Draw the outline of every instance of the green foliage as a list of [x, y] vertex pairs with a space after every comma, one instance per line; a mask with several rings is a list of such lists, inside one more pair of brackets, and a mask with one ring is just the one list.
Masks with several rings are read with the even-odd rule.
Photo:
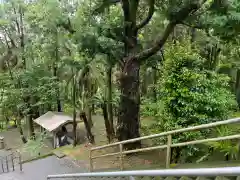
[[[149, 128], [151, 132], [160, 132], [165, 131], [203, 124], [226, 119], [236, 108], [236, 103], [234, 95], [229, 91], [229, 78], [224, 75], [218, 74], [215, 72], [204, 69], [204, 60], [196, 51], [192, 50], [190, 46], [186, 45], [181, 45], [177, 43], [177, 44], [167, 48], [165, 52], [165, 57], [164, 66], [162, 72], [162, 78], [159, 84], [161, 94], [161, 98], [159, 99], [157, 104], [163, 103], [164, 110], [160, 113], [161, 115], [157, 122], [150, 126]], [[207, 130], [202, 132], [193, 132], [181, 134], [173, 137], [173, 143], [180, 142], [189, 141], [206, 137], [210, 133]], [[192, 156], [199, 150], [194, 146], [188, 146], [185, 157]], [[158, 113], [160, 109], [158, 106], [150, 109], [158, 109]]]
[[212, 34], [216, 35], [223, 39], [224, 40], [234, 42], [238, 39], [240, 30], [240, 2], [236, 0], [230, 0], [232, 1], [225, 0], [221, 0], [223, 1], [214, 1], [214, 2], [210, 8], [210, 11], [205, 14], [201, 16], [201, 20], [203, 21], [206, 26], [212, 28], [211, 30]]
[[[170, 0], [156, 1], [154, 14], [147, 26], [140, 28], [133, 39], [126, 36], [136, 32], [129, 33], [123, 29], [129, 26], [124, 17], [121, 4], [119, 0], [101, 1], [92, 0], [74, 1], [43, 0], [35, 1], [11, 0], [0, 3], [0, 51], [2, 56], [0, 60], [0, 108], [4, 117], [12, 119], [20, 119], [32, 112], [44, 113], [50, 109], [56, 111], [56, 102], [60, 100], [65, 112], [71, 113], [73, 109], [73, 87], [76, 87], [76, 105], [78, 110], [83, 110], [85, 106], [98, 105], [108, 100], [106, 95], [107, 89], [106, 71], [110, 66], [113, 70], [112, 77], [113, 90], [111, 103], [118, 108], [121, 93], [118, 88], [118, 77], [114, 77], [125, 68], [131, 68], [131, 64], [126, 63], [130, 56], [140, 53], [145, 49], [153, 47], [155, 39], [163, 34], [169, 21], [183, 23], [177, 26], [162, 50], [145, 60], [141, 60], [140, 83], [145, 74], [145, 69], [151, 69], [148, 73], [149, 83], [143, 83], [147, 94], [141, 94], [141, 116], [150, 117], [151, 123], [143, 124], [141, 128], [144, 135], [156, 133], [226, 119], [236, 108], [235, 96], [231, 93], [239, 90], [235, 69], [239, 68], [239, 46], [240, 18], [239, 14], [240, 4], [237, 0], [225, 1], [212, 0], [204, 1], [174, 1]], [[150, 2], [141, 0], [139, 4], [138, 12], [128, 20], [137, 19], [132, 25], [140, 25], [147, 17]], [[192, 140], [196, 138], [204, 138], [210, 131], [185, 133], [173, 138], [173, 142]], [[236, 149], [230, 142], [213, 144], [215, 148], [233, 155]], [[217, 45], [219, 52], [216, 58], [216, 71], [207, 69], [206, 65], [211, 64], [212, 50]], [[200, 2], [205, 2], [202, 7], [183, 20], [179, 13], [185, 16], [185, 8], [191, 6], [196, 10]], [[30, 152], [42, 145], [42, 140], [37, 137], [36, 141], [30, 140], [26, 147]], [[190, 146], [185, 156], [192, 155], [198, 150], [195, 146]], [[132, 41], [137, 40], [137, 46], [131, 50]], [[129, 57], [125, 57], [126, 48], [131, 48], [127, 50]], [[166, 140], [158, 138], [157, 143]], [[193, 29], [194, 24], [199, 30]], [[92, 13], [95, 9], [98, 15]], [[149, 92], [154, 90], [154, 98], [152, 93]], [[191, 36], [192, 42], [188, 41]], [[231, 88], [229, 81], [231, 77]], [[195, 30], [195, 34], [191, 30]]]
[[169, 48], [169, 50], [166, 54], [166, 59], [163, 72], [163, 81], [161, 84], [163, 96], [162, 100], [164, 101], [166, 112], [175, 119], [175, 123], [185, 128], [186, 126], [207, 123], [227, 118], [236, 107], [236, 102], [234, 96], [229, 90], [229, 77], [210, 71], [204, 69], [203, 65], [205, 60], [203, 59], [195, 52], [188, 47], [184, 46], [174, 46], [174, 54], [173, 49]]
[[[237, 160], [239, 151], [239, 143], [236, 142], [236, 140], [223, 140], [225, 141], [211, 142], [210, 142], [206, 144], [213, 148], [213, 150], [217, 150], [224, 153], [225, 157], [226, 156], [228, 155], [231, 159], [236, 160]], [[235, 134], [239, 132], [239, 128], [226, 126], [222, 126], [219, 128], [217, 128], [217, 132], [216, 133], [218, 137], [228, 136], [231, 135]]]
[[153, 102], [153, 100], [148, 98], [142, 98], [141, 104], [142, 102], [141, 109], [141, 115], [144, 117], [155, 117], [157, 118], [161, 116], [164, 108], [164, 104], [160, 100], [156, 102]]
[[35, 157], [39, 155], [40, 155], [41, 149], [46, 146], [44, 143], [45, 139], [46, 141], [47, 135], [48, 134], [42, 133], [37, 133], [35, 139], [29, 139], [27, 143], [25, 144], [24, 145], [21, 150], [24, 154], [24, 152], [26, 153], [30, 153], [31, 156]]
[[[212, 152], [207, 153], [203, 156], [197, 161], [198, 163], [201, 162], [207, 158], [215, 152], [219, 152], [223, 153], [225, 157], [228, 156], [230, 160], [238, 160], [239, 149], [239, 145], [238, 140], [222, 140], [224, 141], [210, 142], [206, 143], [206, 145], [212, 149]], [[220, 137], [222, 137], [237, 134], [239, 131], [239, 127], [235, 125], [229, 125], [225, 126], [221, 126], [214, 131], [215, 136]]]

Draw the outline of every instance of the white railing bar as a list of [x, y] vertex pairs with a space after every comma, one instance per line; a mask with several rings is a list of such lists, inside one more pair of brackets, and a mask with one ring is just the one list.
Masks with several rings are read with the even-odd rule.
[[128, 140], [118, 142], [102, 146], [96, 147], [91, 149], [93, 152], [93, 150], [97, 150], [109, 147], [116, 146], [120, 144], [125, 144], [142, 140], [154, 138], [158, 137], [165, 136], [172, 134], [180, 133], [197, 130], [203, 129], [216, 127], [217, 126], [231, 124], [240, 122], [240, 118], [234, 118], [232, 119], [225, 120], [223, 121], [219, 121], [212, 123], [204, 124], [196, 126], [194, 126], [186, 128], [169, 131], [157, 134], [149, 135], [150, 136], [145, 136], [138, 138], [136, 138]]
[[176, 169], [156, 170], [150, 170], [130, 171], [109, 172], [101, 172], [87, 173], [83, 173], [67, 174], [51, 175], [47, 176], [48, 179], [57, 178], [71, 178], [90, 177], [119, 177], [140, 176], [160, 176], [165, 177], [170, 176], [174, 177], [189, 176], [195, 176], [193, 177], [200, 176], [207, 176], [211, 177], [216, 176], [239, 176], [240, 174], [240, 167], [226, 167], [222, 168], [208, 168], [188, 169]]

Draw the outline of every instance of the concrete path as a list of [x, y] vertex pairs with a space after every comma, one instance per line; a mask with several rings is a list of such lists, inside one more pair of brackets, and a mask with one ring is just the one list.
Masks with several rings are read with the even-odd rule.
[[54, 156], [49, 156], [49, 157], [42, 159], [23, 164], [23, 172], [20, 172], [19, 168], [17, 167], [16, 166], [16, 171], [13, 172], [0, 174], [0, 180], [45, 180], [47, 179], [47, 175], [55, 174], [72, 173], [77, 173], [86, 172], [87, 170], [74, 164], [68, 157], [60, 159]]

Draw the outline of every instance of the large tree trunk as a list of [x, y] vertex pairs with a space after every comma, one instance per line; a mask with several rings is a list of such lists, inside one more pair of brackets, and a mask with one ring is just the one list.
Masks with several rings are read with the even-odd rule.
[[92, 110], [92, 114], [95, 115], [96, 114], [95, 111], [95, 104], [93, 103], [91, 108]]
[[240, 71], [238, 68], [237, 70], [236, 77], [235, 88], [236, 98], [238, 105], [239, 108], [240, 106], [240, 85], [239, 87], [240, 83]]
[[141, 85], [141, 96], [147, 95], [148, 81], [149, 81], [147, 71], [147, 67], [143, 67], [143, 72], [142, 70], [143, 73]]
[[90, 127], [94, 126], [93, 125], [92, 116], [92, 111], [90, 103], [89, 105], [87, 105], [86, 109], [86, 113], [87, 117]]
[[28, 111], [26, 115], [27, 124], [28, 126], [29, 136], [31, 139], [35, 139], [34, 127], [33, 120], [33, 108], [31, 107], [31, 103], [32, 101], [30, 96], [28, 95], [27, 94], [24, 98], [24, 102], [26, 103], [26, 108], [27, 106]]
[[72, 82], [73, 87], [72, 92], [73, 108], [73, 146], [75, 147], [77, 144], [77, 135], [76, 130], [77, 126], [76, 117], [76, 84], [75, 77], [71, 78], [73, 79]]
[[[140, 136], [139, 127], [139, 112], [140, 104], [139, 83], [139, 73], [140, 65], [137, 61], [134, 61], [125, 69], [120, 78], [120, 82], [121, 94], [120, 100], [119, 113], [117, 129], [117, 136], [119, 141], [121, 141], [129, 139], [137, 138]], [[140, 147], [141, 143], [140, 141], [137, 142], [125, 145], [125, 148], [130, 149], [136, 148]]]
[[24, 144], [28, 142], [27, 141], [24, 135], [22, 127], [21, 120], [22, 118], [19, 116], [17, 116], [17, 121], [16, 119], [18, 129], [20, 134], [21, 139]]
[[29, 134], [30, 138], [35, 139], [34, 127], [32, 115], [30, 112], [27, 116], [28, 127], [29, 129]]
[[[134, 54], [138, 51], [138, 46], [137, 35], [138, 33], [136, 27], [136, 17], [138, 5], [138, 2], [132, 1], [131, 2], [123, 1], [122, 5], [124, 13], [125, 23], [124, 30], [124, 34], [127, 39], [124, 44], [125, 48], [124, 53], [125, 57], [122, 62], [125, 64], [121, 68], [122, 71], [120, 77], [120, 87], [121, 93], [120, 100], [118, 121], [117, 130], [117, 136], [119, 141], [121, 141], [140, 137], [139, 127], [140, 123], [139, 122], [140, 96], [139, 88], [140, 82], [139, 72], [140, 70], [140, 63], [137, 58], [133, 58]], [[129, 149], [133, 149], [137, 148], [141, 146], [141, 142], [137, 140], [137, 142], [126, 144], [125, 143], [124, 148]]]
[[80, 119], [82, 119], [84, 123], [87, 133], [87, 137], [89, 141], [89, 143], [94, 144], [95, 142], [94, 137], [91, 131], [91, 126], [90, 128], [89, 121], [87, 119], [86, 113], [85, 112], [81, 112], [80, 115]]
[[74, 104], [73, 113], [73, 146], [76, 147], [77, 143], [77, 131], [76, 133], [77, 128], [76, 115], [76, 108]]
[[[86, 96], [88, 100], [91, 98], [92, 94], [92, 86], [90, 80], [90, 78], [86, 77], [88, 76], [85, 76], [83, 82], [84, 80], [84, 88], [86, 95]], [[86, 103], [85, 109], [86, 111], [87, 119], [91, 128], [93, 127], [92, 114], [91, 106], [92, 106], [89, 102], [87, 105]]]
[[113, 102], [112, 97], [112, 67], [110, 64], [108, 68], [107, 69], [107, 73], [106, 71], [107, 77], [107, 89], [108, 87], [107, 92], [107, 106], [108, 118], [110, 129], [109, 135], [111, 136], [110, 139], [111, 141], [113, 138], [115, 133], [114, 129], [113, 118], [113, 111], [112, 100]]

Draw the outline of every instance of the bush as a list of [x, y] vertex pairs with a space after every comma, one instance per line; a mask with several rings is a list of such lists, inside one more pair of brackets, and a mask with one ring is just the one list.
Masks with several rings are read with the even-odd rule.
[[[165, 131], [203, 124], [226, 119], [237, 106], [234, 96], [229, 89], [229, 79], [226, 75], [218, 74], [215, 72], [204, 69], [204, 60], [197, 52], [193, 52], [190, 47], [177, 45], [165, 51], [165, 59], [163, 70], [162, 79], [159, 85], [161, 90], [162, 98], [161, 100], [164, 104], [164, 110], [162, 120], [156, 124], [160, 131]], [[195, 132], [187, 133], [173, 137], [173, 142], [182, 142], [196, 139], [197, 138], [206, 137], [208, 133], [206, 131], [202, 132]], [[190, 146], [186, 152], [185, 156], [193, 156], [198, 150], [194, 146]]]

